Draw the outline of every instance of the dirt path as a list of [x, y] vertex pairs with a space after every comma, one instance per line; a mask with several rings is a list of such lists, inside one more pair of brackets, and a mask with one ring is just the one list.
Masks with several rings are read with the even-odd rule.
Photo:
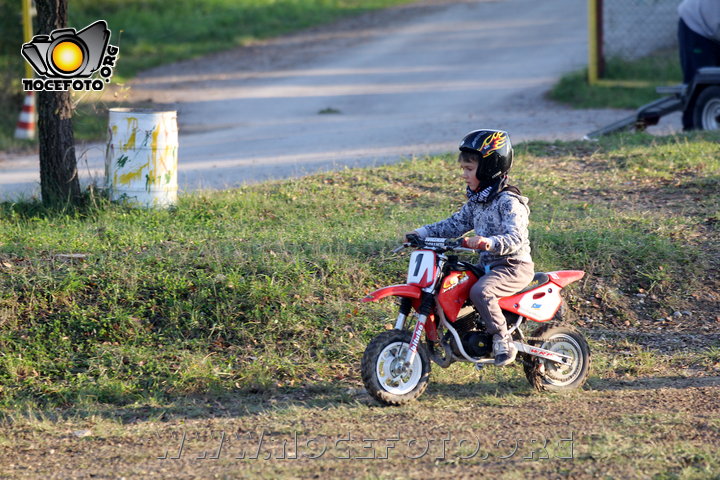
[[[534, 139], [574, 139], [625, 114], [610, 110], [570, 110], [542, 98], [561, 74], [587, 65], [586, 4], [575, 0], [507, 0], [497, 1], [429, 0], [412, 5], [376, 12], [330, 26], [220, 54], [147, 72], [131, 84], [132, 99], [175, 104], [180, 122], [179, 179], [181, 190], [230, 187], [245, 183], [305, 174], [322, 169], [372, 165], [406, 157], [451, 151], [466, 131], [486, 127], [500, 127], [510, 131], [515, 141]], [[37, 159], [34, 155], [8, 158], [0, 164], [0, 197], [37, 192]], [[91, 145], [79, 149], [79, 170], [84, 180], [104, 178], [104, 145]], [[673, 130], [672, 121], [660, 127]]]
[[530, 392], [519, 379], [499, 380], [486, 376], [481, 383], [461, 369], [461, 380], [441, 376], [418, 403], [402, 408], [379, 408], [363, 394], [315, 391], [293, 396], [239, 397], [193, 402], [174, 408], [157, 409], [151, 421], [136, 420], [131, 409], [111, 411], [82, 420], [53, 423], [39, 421], [10, 430], [12, 447], [0, 442], [4, 478], [181, 478], [479, 478], [525, 478], [529, 475], [542, 475], [547, 478], [650, 478], [656, 474], [695, 473], [694, 478], [715, 478], [719, 467], [716, 446], [720, 440], [720, 377], [683, 378], [679, 377], [599, 381], [589, 390], [566, 396], [541, 395]]

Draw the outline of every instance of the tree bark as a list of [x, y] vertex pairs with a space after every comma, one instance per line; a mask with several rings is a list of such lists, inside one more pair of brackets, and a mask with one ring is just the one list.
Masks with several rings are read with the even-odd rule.
[[[77, 204], [81, 197], [77, 169], [72, 122], [73, 108], [69, 91], [61, 92], [44, 91], [38, 93], [38, 118], [40, 174], [42, 201], [46, 206], [66, 203]], [[55, 29], [67, 27], [68, 0], [44, 0], [36, 2], [38, 29], [37, 34], [48, 34]]]

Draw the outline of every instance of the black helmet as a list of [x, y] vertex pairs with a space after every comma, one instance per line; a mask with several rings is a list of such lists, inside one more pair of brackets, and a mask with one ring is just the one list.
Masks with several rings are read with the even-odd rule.
[[460, 151], [477, 154], [479, 159], [476, 173], [476, 177], [484, 184], [495, 180], [509, 171], [512, 165], [513, 157], [513, 148], [508, 133], [500, 130], [494, 130], [484, 129], [470, 132], [464, 137], [459, 146]]

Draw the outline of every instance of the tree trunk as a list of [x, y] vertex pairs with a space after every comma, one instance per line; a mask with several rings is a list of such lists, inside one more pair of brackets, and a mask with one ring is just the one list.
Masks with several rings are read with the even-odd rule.
[[[72, 106], [70, 92], [44, 92], [38, 92], [38, 122], [41, 191], [43, 203], [47, 205], [66, 203], [77, 204], [80, 199], [80, 189], [77, 170], [72, 123]], [[67, 27], [68, 0], [45, 0], [36, 2], [38, 29], [37, 34], [48, 34], [55, 29]]]

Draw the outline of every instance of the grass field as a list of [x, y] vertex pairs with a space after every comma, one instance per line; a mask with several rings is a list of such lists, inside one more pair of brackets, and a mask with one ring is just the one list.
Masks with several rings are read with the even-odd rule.
[[654, 89], [659, 86], [677, 85], [683, 81], [676, 48], [658, 51], [642, 59], [630, 61], [619, 59], [611, 59], [607, 61], [605, 72], [599, 84], [590, 86], [587, 81], [587, 70], [585, 69], [568, 74], [562, 77], [549, 93], [549, 98], [579, 108], [618, 108], [635, 109], [661, 97]]
[[[440, 157], [369, 170], [355, 170], [228, 191], [184, 196], [176, 210], [151, 212], [103, 204], [78, 212], [48, 211], [35, 204], [1, 204], [0, 209], [0, 379], [3, 407], [16, 408], [28, 402], [42, 406], [165, 401], [169, 396], [253, 388], [266, 389], [311, 382], [328, 383], [354, 374], [354, 357], [392, 314], [393, 305], [365, 305], [357, 302], [367, 291], [402, 278], [406, 260], [387, 254], [400, 233], [451, 213], [462, 201], [452, 160]], [[525, 144], [519, 148], [518, 185], [533, 201], [531, 230], [534, 256], [540, 269], [581, 268], [590, 274], [570, 300], [575, 307], [592, 307], [577, 320], [584, 326], [594, 326], [593, 311], [601, 310], [603, 326], [671, 328], [674, 313], [699, 308], [690, 295], [716, 282], [718, 194], [717, 136], [658, 138], [635, 136], [593, 144]], [[85, 254], [84, 261], [67, 261], [58, 254]], [[716, 322], [710, 310], [697, 316], [694, 321]], [[637, 294], [645, 295], [641, 308], [633, 304]]]
[[[36, 204], [0, 204], [0, 447], [2, 468], [14, 478], [92, 474], [102, 478], [210, 475], [232, 477], [239, 467], [248, 478], [335, 476], [355, 478], [462, 478], [482, 472], [514, 478], [543, 473], [563, 478], [714, 478], [720, 468], [715, 451], [719, 440], [720, 320], [717, 316], [720, 184], [716, 133], [664, 138], [638, 135], [607, 138], [598, 143], [533, 143], [517, 146], [516, 182], [531, 199], [531, 240], [538, 269], [577, 268], [589, 272], [584, 281], [568, 291], [573, 323], [591, 339], [594, 361], [587, 390], [567, 396], [533, 394], [518, 367], [477, 372], [465, 364], [434, 370], [429, 389], [416, 405], [382, 410], [362, 393], [357, 363], [367, 342], [395, 318], [393, 301], [369, 305], [358, 302], [370, 290], [402, 280], [407, 260], [388, 254], [402, 232], [448, 215], [464, 201], [454, 157], [427, 158], [369, 170], [349, 170], [219, 192], [184, 196], [175, 210], [155, 212], [129, 209], [99, 201], [80, 211], [47, 210]], [[334, 455], [313, 460], [318, 444], [311, 441], [297, 463], [277, 460], [297, 432], [302, 439], [323, 437]], [[391, 439], [398, 433], [403, 439], [387, 462], [363, 461], [363, 438]], [[445, 458], [435, 451], [414, 462], [416, 440], [452, 436]], [[203, 463], [196, 457], [215, 453], [222, 432], [233, 438], [217, 461]], [[551, 460], [525, 459], [545, 438]], [[167, 452], [174, 457], [183, 434], [189, 435], [184, 456], [173, 461], [157, 459]], [[336, 442], [348, 436], [354, 461], [342, 460]], [[575, 440], [574, 460], [561, 460], [563, 444], [570, 434]], [[479, 455], [461, 436], [479, 433]], [[264, 431], [267, 436], [262, 457], [251, 458]], [[514, 455], [502, 440], [524, 440]], [[84, 260], [67, 260], [61, 254], [84, 254]]]

